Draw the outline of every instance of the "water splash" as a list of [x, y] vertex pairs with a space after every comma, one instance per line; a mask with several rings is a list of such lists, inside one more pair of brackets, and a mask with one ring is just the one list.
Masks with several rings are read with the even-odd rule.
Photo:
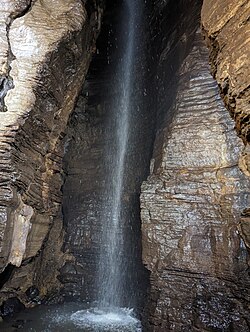
[[[115, 332], [141, 332], [141, 322], [135, 318], [133, 310], [126, 308], [112, 309], [114, 310], [91, 308], [82, 310], [82, 303], [65, 303], [61, 305], [46, 306], [42, 305], [35, 308], [23, 311], [16, 316], [16, 322], [22, 322], [24, 323], [23, 327], [18, 328], [18, 331], [23, 332], [57, 332], [61, 331], [66, 332]], [[13, 321], [1, 323], [1, 331], [13, 331]]]
[[110, 82], [110, 87], [115, 89], [114, 98], [112, 102], [110, 116], [112, 120], [107, 127], [112, 134], [112, 142], [108, 142], [106, 149], [106, 159], [107, 169], [105, 190], [102, 195], [106, 198], [102, 208], [101, 214], [103, 218], [100, 222], [102, 229], [102, 234], [100, 246], [101, 250], [99, 261], [96, 281], [97, 295], [97, 307], [85, 310], [79, 310], [71, 315], [72, 322], [79, 328], [83, 328], [87, 331], [116, 332], [141, 332], [141, 324], [139, 320], [135, 318], [132, 309], [123, 308], [123, 304], [124, 297], [128, 283], [127, 276], [129, 275], [125, 244], [123, 211], [124, 207], [122, 202], [126, 177], [126, 159], [129, 149], [129, 145], [131, 114], [133, 110], [133, 104], [132, 99], [135, 62], [135, 47], [138, 21], [139, 17], [136, 13], [140, 13], [140, 9], [138, 4], [140, 0], [126, 0], [126, 10], [123, 11], [124, 14], [122, 27], [123, 31], [123, 40], [125, 44], [123, 55], [119, 62], [119, 69], [113, 82]]
[[106, 310], [102, 310], [95, 308], [85, 310], [81, 310], [71, 315], [71, 319], [75, 325], [79, 327], [83, 327], [92, 331], [100, 331], [104, 332], [109, 331], [116, 332], [141, 332], [141, 326], [140, 321], [136, 319], [133, 315], [133, 310], [125, 308], [117, 309], [112, 311]]

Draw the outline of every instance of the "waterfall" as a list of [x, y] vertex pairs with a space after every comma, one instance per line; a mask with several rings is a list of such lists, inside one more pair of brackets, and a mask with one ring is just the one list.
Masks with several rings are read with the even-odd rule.
[[102, 227], [101, 252], [97, 277], [98, 297], [97, 301], [101, 307], [110, 306], [121, 306], [124, 289], [124, 283], [126, 276], [126, 264], [124, 248], [124, 240], [122, 215], [122, 199], [125, 176], [125, 168], [126, 156], [128, 149], [130, 122], [130, 113], [132, 110], [131, 98], [133, 86], [133, 76], [136, 28], [136, 17], [135, 13], [138, 9], [136, 5], [136, 0], [127, 0], [127, 9], [124, 13], [123, 26], [123, 31], [125, 35], [125, 50], [120, 62], [115, 82], [111, 82], [111, 88], [115, 88], [117, 92], [112, 103], [111, 117], [113, 121], [110, 129], [113, 133], [113, 145], [111, 142], [106, 150], [108, 169], [106, 189], [104, 194], [107, 198], [103, 207], [102, 215], [105, 217], [101, 220]]
[[136, 63], [136, 39], [140, 9], [138, 4], [140, 0], [125, 0], [126, 9], [122, 10], [123, 16], [121, 24], [121, 30], [123, 55], [119, 59], [116, 72], [110, 82], [110, 89], [112, 89], [112, 101], [108, 111], [109, 121], [105, 126], [107, 139], [103, 163], [106, 170], [102, 195], [103, 197], [100, 214], [101, 237], [99, 246], [100, 252], [97, 269], [96, 284], [97, 298], [93, 308], [78, 311], [70, 316], [75, 325], [87, 327], [94, 331], [116, 331], [137, 332], [141, 331], [140, 321], [134, 317], [132, 308], [124, 308], [127, 304], [124, 300], [127, 294], [130, 281], [131, 265], [131, 253], [129, 258], [126, 250], [131, 241], [124, 235], [129, 227], [129, 216], [125, 213], [124, 194], [124, 188], [126, 184], [126, 177], [131, 131], [132, 126], [131, 122], [132, 118], [131, 113], [135, 107], [133, 101], [134, 82]]

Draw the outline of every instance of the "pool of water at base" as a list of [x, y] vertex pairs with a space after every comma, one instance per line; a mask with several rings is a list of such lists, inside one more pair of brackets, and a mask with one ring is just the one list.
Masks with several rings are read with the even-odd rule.
[[100, 309], [93, 307], [94, 308], [85, 309], [81, 303], [66, 303], [61, 305], [51, 305], [49, 306], [41, 305], [31, 309], [27, 309], [16, 315], [12, 318], [5, 319], [4, 322], [0, 322], [0, 332], [12, 332], [16, 331], [29, 332], [73, 332], [77, 331], [88, 332], [141, 332], [141, 323], [134, 315], [132, 309], [124, 308], [110, 308]]

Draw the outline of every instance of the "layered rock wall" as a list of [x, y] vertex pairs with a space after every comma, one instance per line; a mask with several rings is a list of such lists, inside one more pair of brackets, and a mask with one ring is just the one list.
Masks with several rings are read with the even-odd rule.
[[[137, 122], [143, 123], [143, 132], [137, 142], [140, 151], [151, 144], [153, 114], [157, 113], [158, 129], [151, 166], [151, 174], [142, 186], [141, 203], [143, 262], [151, 273], [151, 286], [146, 314], [149, 319], [144, 325], [148, 331], [249, 331], [249, 278], [247, 274], [247, 257], [245, 244], [249, 246], [249, 181], [238, 168], [239, 155], [241, 169], [249, 176], [248, 144], [249, 140], [249, 82], [247, 75], [249, 68], [248, 44], [249, 1], [204, 1], [202, 12], [203, 31], [211, 51], [210, 58], [213, 74], [217, 81], [226, 105], [236, 122], [236, 128], [246, 147], [236, 135], [233, 123], [222, 102], [217, 85], [210, 74], [208, 53], [198, 28], [201, 2], [189, 1], [154, 1], [150, 23], [151, 35], [148, 51], [152, 58], [148, 69], [151, 80], [143, 94], [148, 95], [142, 104], [152, 112], [147, 114], [134, 112], [135, 133], [140, 128]], [[69, 1], [26, 0], [18, 1], [5, 0], [1, 2], [0, 25], [1, 50], [0, 55], [0, 238], [1, 300], [17, 295], [27, 305], [32, 304], [29, 296], [36, 287], [40, 299], [59, 288], [58, 270], [67, 295], [91, 298], [88, 290], [93, 283], [99, 227], [95, 221], [97, 212], [95, 205], [97, 191], [101, 189], [103, 172], [96, 165], [103, 153], [102, 141], [107, 103], [96, 100], [86, 108], [85, 99], [80, 98], [68, 132], [73, 150], [65, 157], [65, 168], [69, 176], [65, 184], [65, 239], [59, 211], [61, 202], [62, 141], [69, 116], [85, 76], [100, 26], [101, 4], [94, 1]], [[134, 147], [130, 155], [133, 165], [142, 165], [143, 172], [130, 166], [129, 171], [137, 177], [127, 185], [132, 198], [124, 195], [123, 199], [138, 221], [138, 185], [147, 172], [148, 150], [141, 157]], [[129, 224], [139, 243], [138, 222]], [[79, 209], [72, 202], [83, 204]], [[83, 170], [78, 162], [87, 165]], [[94, 82], [90, 90], [96, 91]], [[75, 192], [76, 184], [81, 194]], [[79, 146], [74, 140], [82, 140]], [[138, 243], [137, 256], [141, 248]], [[87, 179], [86, 172], [92, 176]]]
[[[0, 249], [1, 253], [0, 266], [5, 284], [2, 290], [1, 299], [19, 290], [22, 295], [28, 287], [42, 283], [43, 295], [52, 287], [57, 274], [56, 270], [60, 261], [60, 233], [63, 226], [58, 219], [56, 223], [55, 218], [60, 218], [61, 189], [61, 160], [63, 152], [61, 143], [70, 112], [71, 112], [87, 71], [100, 26], [100, 16], [103, 10], [92, 0], [92, 13], [88, 13], [82, 1], [18, 1], [4, 1], [0, 21], [0, 32], [2, 41], [0, 58], [1, 64], [1, 77], [0, 150], [1, 159], [0, 170]], [[53, 224], [57, 227], [57, 234], [50, 247], [50, 256], [44, 257], [41, 263], [41, 249]], [[14, 267], [10, 276], [5, 273], [5, 266]], [[50, 285], [40, 281], [45, 276], [47, 281], [51, 275]], [[42, 270], [45, 265], [47, 270]]]
[[205, 0], [203, 4], [201, 20], [206, 40], [210, 49], [210, 57], [212, 72], [217, 81], [225, 103], [236, 123], [236, 130], [245, 143], [250, 142], [249, 125], [249, 113], [250, 91], [249, 79], [250, 71], [250, 31], [249, 27], [250, 7], [249, 1], [244, 0], [238, 1], [232, 0], [228, 0], [224, 2]]
[[[245, 147], [240, 156], [239, 165], [242, 171], [248, 176], [250, 176], [250, 149], [249, 145], [250, 139], [250, 86], [249, 82], [250, 72], [250, 25], [249, 21], [250, 15], [250, 5], [249, 1], [244, 1], [228, 0], [224, 2], [205, 0], [203, 4], [201, 20], [204, 34], [210, 51], [210, 62], [213, 75], [217, 81], [219, 86], [221, 95], [227, 108], [235, 122], [235, 126], [238, 134], [243, 140]], [[250, 209], [248, 204], [247, 208], [243, 211], [239, 229], [246, 245], [250, 248]]]
[[[194, 40], [187, 51], [187, 56], [182, 62], [175, 75], [176, 93], [165, 100], [162, 93], [158, 101], [158, 110], [165, 110], [165, 115], [159, 116], [161, 120], [155, 143], [154, 155], [151, 164], [151, 174], [142, 186], [141, 203], [143, 261], [151, 272], [151, 284], [148, 319], [146, 330], [157, 331], [249, 331], [249, 277], [247, 273], [247, 256], [246, 248], [239, 234], [238, 227], [241, 213], [249, 204], [249, 179], [238, 169], [238, 160], [244, 146], [234, 130], [234, 124], [221, 99], [217, 84], [210, 74], [208, 53], [199, 29], [193, 34]], [[158, 64], [161, 69], [158, 73], [159, 77], [164, 77], [164, 65], [166, 73], [172, 65], [173, 58], [163, 50], [165, 62]], [[167, 81], [161, 80], [159, 92], [169, 85]]]

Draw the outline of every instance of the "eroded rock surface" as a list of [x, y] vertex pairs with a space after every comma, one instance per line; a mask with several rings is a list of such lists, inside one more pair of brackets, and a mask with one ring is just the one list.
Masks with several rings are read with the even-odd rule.
[[249, 179], [238, 169], [238, 158], [244, 146], [234, 130], [234, 124], [224, 106], [220, 97], [216, 81], [211, 76], [208, 61], [208, 52], [201, 36], [201, 32], [197, 30], [192, 48], [179, 70], [179, 75], [176, 99], [168, 111], [172, 115], [163, 124], [157, 135], [152, 163], [152, 173], [142, 185], [141, 208], [143, 243], [143, 261], [151, 272], [151, 310], [149, 314], [148, 331], [249, 331], [249, 310], [247, 304], [249, 297], [249, 278], [247, 274], [246, 249], [237, 229], [241, 212], [248, 204]]
[[245, 143], [250, 142], [250, 126], [249, 117], [250, 95], [250, 86], [249, 82], [250, 70], [250, 25], [249, 21], [250, 13], [250, 3], [246, 0], [228, 0], [224, 2], [205, 0], [202, 9], [202, 23], [205, 35], [206, 35], [208, 44], [210, 47], [210, 56], [213, 74], [218, 83], [226, 105], [236, 122], [236, 128], [238, 133]]
[[[100, 26], [101, 7], [92, 0], [92, 13], [87, 11], [82, 1], [49, 1], [45, 0], [29, 1], [6, 1], [1, 2], [0, 26], [1, 46], [0, 59], [1, 95], [2, 111], [0, 115], [0, 250], [0, 267], [3, 279], [6, 279], [5, 266], [22, 266], [13, 270], [2, 289], [1, 300], [16, 292], [25, 302], [25, 290], [34, 285], [39, 287], [43, 296], [58, 283], [56, 279], [57, 269], [63, 254], [59, 252], [62, 244], [62, 224], [59, 217], [62, 181], [61, 176], [62, 140], [64, 130], [87, 71]], [[41, 248], [53, 224], [55, 229], [51, 231], [54, 237], [46, 248], [48, 254], [42, 258]], [[12, 83], [11, 89], [6, 89], [6, 83], [9, 79]]]
[[[202, 13], [202, 21], [203, 31], [206, 37], [207, 44], [210, 50], [210, 61], [212, 72], [218, 83], [222, 97], [226, 106], [235, 122], [238, 135], [241, 137], [245, 145], [244, 149], [239, 157], [239, 168], [248, 176], [250, 176], [250, 79], [250, 20], [250, 2], [245, 0], [228, 0], [224, 2], [205, 0], [203, 4]], [[247, 246], [250, 247], [250, 222], [249, 203], [247, 208], [242, 213], [242, 217], [239, 229]]]
[[13, 21], [16, 17], [20, 16], [26, 12], [30, 8], [31, 4], [31, 0], [24, 0], [16, 1], [4, 0], [1, 2], [0, 25], [0, 41], [1, 45], [0, 54], [0, 112], [7, 110], [4, 103], [4, 99], [9, 89], [13, 88], [13, 84], [11, 76], [9, 74], [11, 68], [10, 65], [12, 60], [14, 56], [12, 52], [9, 37], [9, 33], [10, 27]]

